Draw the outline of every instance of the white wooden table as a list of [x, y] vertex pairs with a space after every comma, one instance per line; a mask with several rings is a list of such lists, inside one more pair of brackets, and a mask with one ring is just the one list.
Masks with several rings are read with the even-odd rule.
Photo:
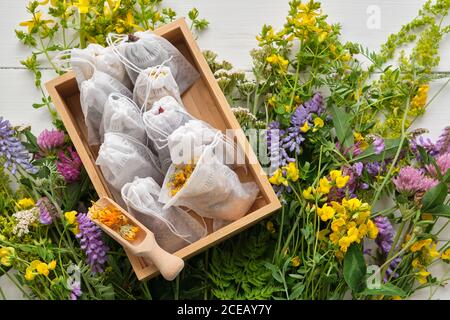
[[[226, 0], [165, 0], [164, 4], [171, 7], [180, 15], [185, 15], [193, 7], [198, 7], [201, 16], [210, 21], [210, 28], [201, 34], [198, 41], [202, 49], [209, 49], [218, 53], [220, 58], [226, 59], [233, 63], [235, 67], [247, 71], [252, 67], [249, 52], [256, 44], [255, 38], [264, 23], [271, 24], [277, 27], [282, 26], [288, 9], [288, 0]], [[16, 39], [14, 31], [20, 21], [29, 20], [25, 7], [29, 0], [0, 0], [0, 115], [8, 119], [14, 124], [31, 124], [34, 132], [37, 133], [50, 126], [50, 119], [46, 109], [34, 110], [31, 105], [40, 100], [40, 94], [34, 87], [32, 75], [20, 65], [19, 61], [27, 57], [30, 53]], [[411, 20], [426, 0], [322, 0], [323, 9], [329, 16], [329, 21], [342, 23], [343, 29], [343, 39], [358, 42], [374, 50], [378, 49], [391, 33], [398, 31], [401, 25]], [[450, 86], [432, 104], [424, 117], [415, 123], [414, 127], [427, 127], [430, 131], [429, 137], [435, 138], [445, 126], [450, 124]], [[450, 38], [441, 45], [441, 64], [438, 71], [450, 71]], [[369, 28], [367, 23], [372, 7], [380, 10], [380, 28]], [[0, 285], [10, 298], [17, 297], [10, 285], [0, 278]], [[450, 299], [450, 286], [446, 289], [439, 289], [434, 298]], [[428, 298], [430, 290], [426, 289], [417, 294], [415, 298]], [[449, 267], [440, 265], [433, 270], [439, 275]], [[431, 86], [430, 95], [438, 90], [441, 82]], [[44, 81], [53, 76], [52, 72], [43, 71]], [[445, 237], [450, 236], [450, 230], [446, 231]]]

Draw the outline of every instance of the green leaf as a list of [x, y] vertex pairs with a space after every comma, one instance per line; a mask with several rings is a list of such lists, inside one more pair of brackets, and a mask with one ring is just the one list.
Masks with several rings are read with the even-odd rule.
[[195, 20], [198, 17], [199, 13], [198, 9], [194, 8], [192, 10], [188, 12], [188, 16], [191, 20]]
[[352, 244], [349, 248], [344, 258], [344, 278], [349, 287], [354, 291], [359, 292], [365, 287], [364, 282], [367, 270], [366, 263], [365, 263], [362, 250], [360, 246], [356, 244]]
[[361, 293], [364, 295], [377, 295], [392, 296], [396, 296], [405, 297], [406, 293], [400, 288], [392, 284], [388, 283], [380, 285], [380, 288], [376, 289], [371, 289], [367, 288]]
[[292, 289], [292, 291], [290, 295], [289, 296], [289, 300], [295, 300], [299, 298], [303, 292], [305, 287], [305, 284], [302, 282], [298, 282]]
[[362, 161], [366, 162], [381, 161], [387, 158], [389, 158], [394, 157], [400, 145], [400, 139], [387, 139], [383, 142], [385, 143], [385, 148], [382, 153], [379, 154], [375, 154], [374, 148], [375, 147], [371, 146], [368, 148], [362, 153], [357, 157], [353, 159], [353, 162], [358, 162]]
[[330, 108], [330, 110], [336, 132], [337, 137], [339, 141], [345, 148], [350, 148], [353, 144], [353, 138], [351, 129], [350, 124], [351, 126], [351, 115], [345, 112], [342, 108], [332, 105]]
[[427, 213], [429, 213], [433, 215], [434, 216], [438, 216], [443, 217], [450, 218], [450, 206], [448, 205], [439, 205], [427, 211]]
[[423, 198], [421, 212], [427, 212], [432, 209], [443, 204], [448, 193], [448, 188], [446, 184], [442, 182], [441, 182], [426, 192]]

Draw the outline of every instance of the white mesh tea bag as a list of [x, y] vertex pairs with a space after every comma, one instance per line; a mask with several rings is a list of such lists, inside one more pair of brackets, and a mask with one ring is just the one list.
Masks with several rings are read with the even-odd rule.
[[55, 58], [55, 63], [62, 65], [69, 62], [73, 71], [75, 72], [76, 78], [80, 88], [82, 81], [89, 80], [94, 75], [94, 69], [105, 73], [116, 79], [129, 89], [132, 89], [132, 83], [127, 73], [124, 65], [120, 60], [112, 49], [108, 47], [106, 48], [97, 44], [90, 44], [84, 49], [75, 48], [60, 52]]
[[170, 252], [174, 252], [198, 240], [207, 234], [206, 224], [199, 222], [184, 210], [174, 207], [163, 209], [163, 205], [157, 201], [161, 187], [151, 178], [135, 178], [133, 182], [127, 183], [122, 189], [121, 193], [129, 212], [132, 214], [142, 223], [155, 234], [156, 240], [161, 247]]
[[203, 217], [232, 221], [240, 218], [246, 214], [254, 202], [259, 191], [257, 185], [253, 182], [241, 183], [237, 174], [221, 161], [219, 157], [215, 154], [214, 144], [204, 148], [203, 153], [195, 165], [176, 165], [172, 164], [167, 173], [164, 181], [159, 199], [160, 202], [165, 203], [164, 209], [173, 206], [184, 206], [194, 211], [198, 214]]
[[126, 135], [118, 133], [106, 133], [103, 142], [98, 153], [96, 164], [100, 167], [104, 177], [110, 186], [119, 191], [127, 183], [133, 181], [135, 177], [152, 177], [157, 183], [162, 183], [164, 177], [160, 170], [160, 165], [156, 155], [148, 148], [136, 139]]
[[143, 32], [136, 32], [135, 36], [141, 39], [152, 41], [155, 41], [162, 49], [166, 51], [168, 55], [172, 59], [167, 63], [179, 88], [181, 94], [183, 94], [200, 76], [196, 69], [189, 62], [180, 52], [177, 48], [172, 45], [169, 41], [164, 38], [157, 35], [149, 31]]
[[235, 164], [235, 147], [233, 141], [231, 141], [219, 130], [212, 127], [204, 121], [193, 119], [177, 129], [168, 137], [168, 146], [170, 153], [171, 159], [174, 164], [195, 163], [203, 153], [206, 147], [216, 141], [214, 149], [217, 156], [225, 163], [231, 166]]
[[155, 102], [166, 96], [171, 96], [181, 105], [182, 103], [178, 87], [169, 68], [165, 66], [159, 66], [157, 67], [151, 67], [141, 72], [136, 81], [133, 93], [133, 98], [136, 103], [145, 110], [150, 109]]
[[111, 93], [109, 96], [104, 106], [104, 110], [102, 119], [102, 123], [100, 127], [100, 136], [103, 137], [105, 133], [112, 132], [117, 132], [129, 135], [144, 144], [147, 144], [147, 138], [141, 116], [140, 110], [134, 102], [134, 101], [127, 97], [118, 93]]
[[104, 108], [104, 106], [108, 98], [111, 93], [119, 93], [128, 97], [131, 98], [132, 94], [129, 89], [122, 84], [118, 80], [103, 72], [95, 70], [93, 76], [88, 80], [82, 82], [80, 90], [80, 101], [88, 132], [88, 143], [91, 145], [100, 143], [99, 131]]
[[171, 159], [167, 141], [170, 134], [193, 118], [186, 111], [172, 96], [166, 96], [157, 101], [153, 104], [152, 108], [143, 114], [143, 121], [145, 129], [149, 138], [155, 147], [161, 164], [162, 170], [165, 174], [172, 162]]

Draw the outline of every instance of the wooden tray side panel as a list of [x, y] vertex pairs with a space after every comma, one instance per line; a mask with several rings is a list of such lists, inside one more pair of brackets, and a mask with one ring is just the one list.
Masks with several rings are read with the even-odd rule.
[[[237, 120], [231, 110], [226, 99], [216, 81], [202, 53], [194, 39], [184, 19], [180, 19], [174, 22], [164, 26], [155, 31], [159, 35], [163, 36], [177, 47], [199, 72], [201, 76], [197, 82], [183, 94], [182, 99], [186, 108], [192, 115], [209, 123], [214, 127], [221, 130], [235, 129], [235, 138], [239, 146], [245, 153], [245, 158], [247, 165], [247, 170], [239, 170], [238, 174], [242, 181], [255, 181], [262, 192], [248, 214], [239, 220], [235, 221], [215, 232], [180, 250], [175, 253], [178, 257], [186, 259], [236, 234], [268, 216], [281, 207], [280, 203], [271, 186]], [[78, 88], [73, 71], [51, 81], [46, 84], [47, 89], [67, 130], [94, 185], [99, 197], [112, 197], [99, 167], [95, 165], [98, 148], [87, 145], [86, 129], [79, 123], [84, 121], [82, 117]], [[138, 279], [142, 280], [152, 278], [158, 274], [158, 270], [150, 263], [127, 252], [129, 258]]]

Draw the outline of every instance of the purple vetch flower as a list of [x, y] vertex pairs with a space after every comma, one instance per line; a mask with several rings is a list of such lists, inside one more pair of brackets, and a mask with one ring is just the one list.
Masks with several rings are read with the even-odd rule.
[[364, 169], [364, 164], [361, 162], [356, 162], [352, 167], [354, 172], [356, 175], [356, 176], [360, 177], [362, 175], [363, 167]]
[[401, 168], [397, 177], [392, 180], [398, 192], [407, 194], [409, 196], [413, 195], [420, 191], [424, 192], [435, 186], [437, 183], [437, 181], [431, 178], [425, 176], [422, 171], [411, 166], [408, 166]]
[[81, 284], [78, 282], [73, 282], [71, 285], [70, 301], [71, 300], [76, 300], [82, 295]]
[[79, 180], [82, 164], [81, 160], [77, 152], [71, 147], [66, 151], [68, 152], [60, 151], [58, 154], [57, 168], [58, 172], [62, 175], [67, 183], [75, 182]]
[[[375, 241], [384, 259], [386, 259], [388, 255], [391, 250], [394, 239], [394, 230], [392, 225], [388, 218], [382, 216], [378, 216], [374, 218], [374, 222], [378, 229], [378, 235]], [[398, 274], [394, 271], [400, 263], [402, 258], [398, 257], [392, 261], [389, 266], [384, 277], [384, 282], [386, 282], [391, 278], [397, 278]]]
[[48, 199], [49, 198], [44, 197], [42, 198], [41, 198], [37, 201], [36, 205], [39, 209], [39, 219], [40, 223], [45, 225], [49, 225], [52, 223], [53, 219], [51, 212], [51, 211], [53, 207]]
[[45, 130], [41, 132], [37, 139], [37, 143], [42, 151], [45, 153], [56, 149], [60, 147], [64, 144], [65, 136], [64, 132], [62, 131], [52, 129], [51, 131], [50, 131], [46, 129]]
[[365, 164], [365, 167], [369, 175], [373, 176], [377, 176], [381, 174], [382, 172], [382, 167], [380, 163], [376, 161], [374, 162], [370, 162]]
[[37, 169], [30, 163], [30, 155], [21, 142], [18, 138], [14, 136], [15, 132], [8, 120], [3, 120], [3, 117], [0, 117], [0, 158], [5, 158], [4, 169], [10, 169], [12, 174], [16, 173], [18, 166], [22, 167], [25, 170], [30, 173], [36, 173]]
[[[436, 163], [439, 168], [442, 175], [445, 175], [446, 173], [450, 168], [450, 152], [449, 152], [439, 156], [435, 159]], [[436, 169], [433, 164], [426, 165], [426, 169], [431, 176], [438, 179], [438, 175]]]
[[450, 153], [450, 126], [447, 126], [443, 131], [438, 139], [436, 143], [436, 148], [440, 154]]
[[266, 132], [266, 137], [267, 145], [269, 153], [270, 160], [272, 167], [277, 168], [281, 166], [284, 166], [288, 164], [288, 162], [295, 162], [295, 159], [291, 158], [287, 153], [286, 149], [281, 146], [282, 142], [282, 138], [285, 134], [284, 130], [280, 129], [280, 124], [278, 121], [274, 121], [268, 124], [268, 128]]
[[76, 236], [80, 241], [80, 247], [85, 253], [87, 257], [86, 261], [90, 266], [93, 273], [99, 273], [103, 272], [103, 267], [107, 259], [107, 252], [109, 249], [104, 243], [102, 239], [102, 233], [101, 229], [92, 222], [86, 214], [81, 213], [77, 215], [77, 221], [79, 225], [79, 232]]
[[383, 138], [376, 136], [373, 141], [374, 153], [378, 155], [379, 154], [384, 150], [385, 146]]
[[291, 121], [291, 126], [287, 129], [286, 134], [282, 141], [282, 148], [296, 154], [301, 154], [301, 145], [305, 140], [304, 133], [301, 129], [307, 122], [309, 127], [313, 127], [313, 114], [320, 116], [324, 110], [323, 99], [320, 93], [315, 93], [313, 97], [308, 101], [301, 105], [297, 107], [291, 116], [290, 123]]

